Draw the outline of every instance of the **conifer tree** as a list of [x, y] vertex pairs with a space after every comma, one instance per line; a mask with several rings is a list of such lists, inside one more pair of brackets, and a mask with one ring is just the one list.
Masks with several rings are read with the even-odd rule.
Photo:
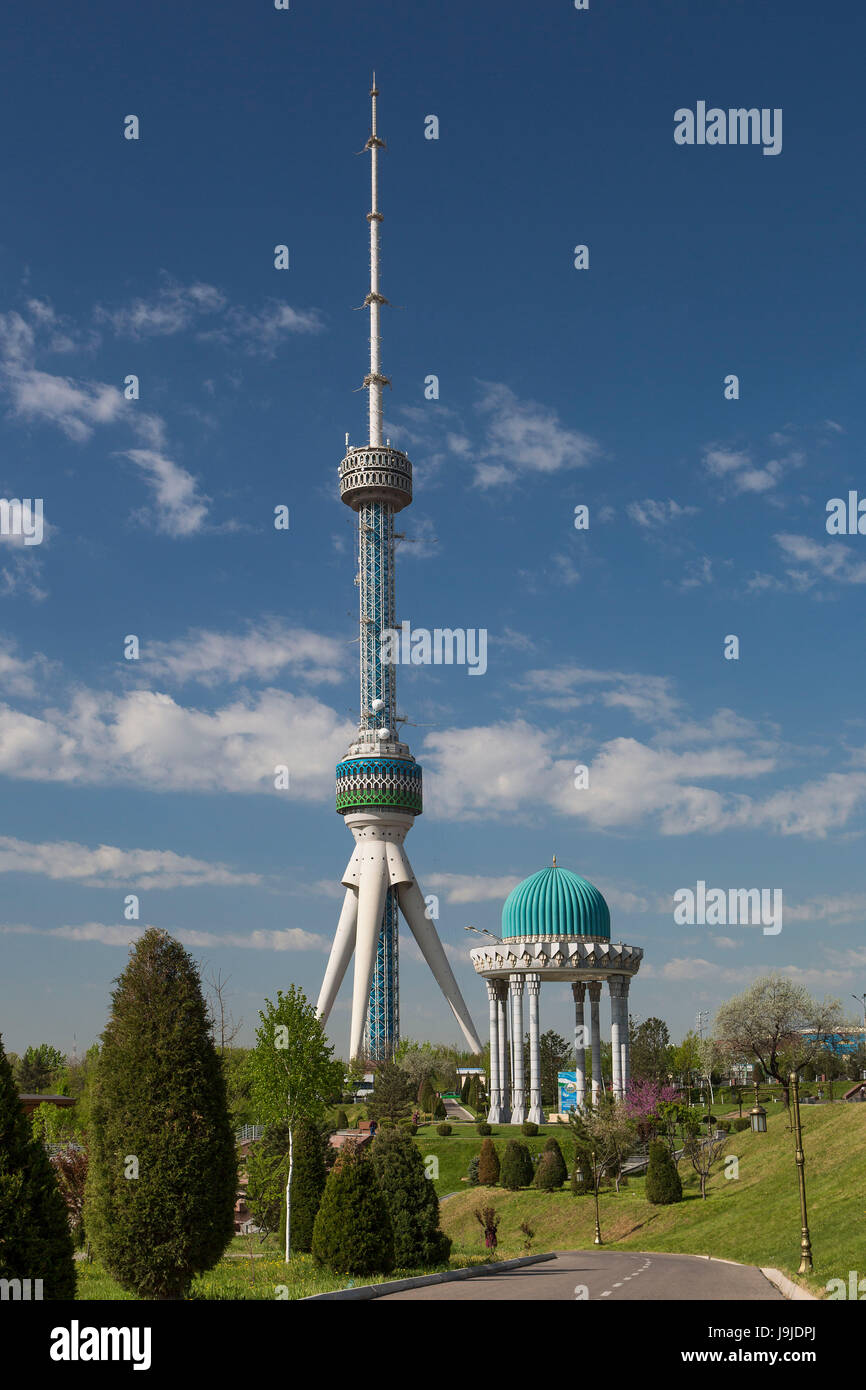
[[480, 1152], [478, 1175], [479, 1184], [483, 1186], [492, 1186], [498, 1183], [500, 1175], [500, 1161], [493, 1140], [488, 1137], [483, 1140]]
[[237, 1163], [222, 1068], [214, 1045], [196, 966], [182, 946], [165, 932], [149, 929], [138, 941], [113, 996], [112, 1013], [104, 1034], [92, 1107], [90, 1157], [85, 1218], [88, 1234], [103, 1265], [122, 1287], [139, 1298], [185, 1298], [193, 1277], [216, 1264], [232, 1237], [237, 1186]]
[[[544, 1147], [543, 1154], [553, 1154], [553, 1165], [552, 1170], [556, 1177], [554, 1187], [559, 1187], [569, 1178], [568, 1169], [558, 1141], [552, 1135], [547, 1141]], [[541, 1161], [538, 1166], [541, 1167]]]
[[394, 1233], [395, 1264], [400, 1268], [416, 1268], [446, 1262], [450, 1251], [451, 1241], [439, 1228], [439, 1201], [433, 1184], [426, 1176], [422, 1155], [410, 1136], [404, 1132], [394, 1130], [377, 1134], [372, 1150], [373, 1165], [388, 1208]]
[[650, 1203], [660, 1205], [673, 1204], [682, 1200], [682, 1182], [667, 1144], [660, 1140], [653, 1140], [650, 1144], [645, 1189], [645, 1197]]
[[[73, 1248], [65, 1201], [60, 1191], [44, 1145], [34, 1137], [20, 1100], [9, 1063], [0, 1041], [0, 1279], [42, 1280], [42, 1299], [65, 1300], [75, 1298], [76, 1281]], [[37, 1298], [36, 1286], [30, 1282], [31, 1298]]]
[[500, 1178], [502, 1186], [510, 1190], [515, 1190], [528, 1186], [532, 1183], [534, 1175], [534, 1169], [528, 1147], [523, 1143], [513, 1139], [508, 1141], [502, 1163]]
[[339, 1273], [358, 1275], [390, 1272], [394, 1267], [394, 1234], [387, 1206], [371, 1160], [350, 1141], [341, 1150], [334, 1168], [328, 1177], [321, 1203], [313, 1227], [312, 1252], [315, 1262]]

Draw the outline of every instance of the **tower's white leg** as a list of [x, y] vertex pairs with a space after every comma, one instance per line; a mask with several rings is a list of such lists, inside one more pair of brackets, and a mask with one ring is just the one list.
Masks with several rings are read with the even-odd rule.
[[317, 1014], [324, 1024], [328, 1018], [342, 983], [355, 946], [358, 904], [358, 891], [354, 888], [347, 888], [317, 1005]]
[[389, 885], [384, 859], [370, 861], [369, 871], [362, 872], [359, 889], [350, 1049], [350, 1059], [361, 1056], [364, 1030], [376, 958], [377, 949], [386, 893]]
[[408, 884], [400, 884], [397, 891], [400, 906], [404, 916], [426, 961], [443, 993], [473, 1053], [481, 1054], [482, 1047], [435, 928], [426, 915], [425, 902], [416, 880]]

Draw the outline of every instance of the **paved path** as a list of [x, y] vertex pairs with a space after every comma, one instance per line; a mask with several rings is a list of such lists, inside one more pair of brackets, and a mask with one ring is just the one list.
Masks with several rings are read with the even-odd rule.
[[620, 1301], [674, 1300], [679, 1301], [783, 1300], [783, 1296], [755, 1267], [740, 1266], [694, 1256], [594, 1250], [558, 1253], [553, 1260], [500, 1273], [414, 1289], [383, 1296], [378, 1302], [402, 1300], [523, 1301], [575, 1301], [578, 1285], [587, 1288], [589, 1300]]
[[450, 1100], [446, 1100], [443, 1102], [447, 1115], [448, 1119], [457, 1119], [467, 1121], [475, 1122], [475, 1117], [472, 1112], [468, 1111], [457, 1102]]

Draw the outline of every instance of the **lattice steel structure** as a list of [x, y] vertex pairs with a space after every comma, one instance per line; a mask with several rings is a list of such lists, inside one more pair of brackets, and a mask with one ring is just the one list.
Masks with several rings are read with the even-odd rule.
[[402, 911], [472, 1050], [481, 1053], [481, 1044], [444, 953], [402, 844], [406, 834], [422, 808], [422, 770], [397, 732], [396, 667], [383, 654], [382, 636], [396, 629], [394, 565], [394, 515], [412, 501], [412, 466], [407, 456], [382, 439], [382, 387], [390, 383], [381, 370], [380, 310], [387, 302], [379, 287], [379, 254], [378, 157], [384, 145], [377, 132], [377, 92], [374, 75], [372, 91], [372, 129], [366, 147], [371, 153], [370, 290], [364, 302], [370, 313], [370, 369], [364, 379], [369, 405], [369, 444], [348, 449], [339, 469], [340, 497], [358, 515], [358, 581], [360, 593], [360, 711], [358, 737], [337, 767], [337, 806], [357, 842], [342, 881], [347, 890], [317, 1007], [320, 1018], [328, 1018], [353, 953], [355, 957], [350, 1057], [392, 1058], [399, 1036], [398, 915]]

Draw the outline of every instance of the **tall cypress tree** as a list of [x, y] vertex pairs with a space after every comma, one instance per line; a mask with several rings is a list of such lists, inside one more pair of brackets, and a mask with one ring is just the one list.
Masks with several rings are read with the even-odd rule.
[[[66, 1208], [44, 1145], [34, 1137], [23, 1107], [0, 1038], [0, 1279], [42, 1280], [42, 1298], [46, 1300], [74, 1299], [76, 1286], [73, 1246]], [[36, 1287], [31, 1283], [31, 1298], [37, 1298]]]
[[231, 1239], [237, 1186], [237, 1163], [222, 1068], [214, 1046], [196, 967], [184, 948], [166, 933], [150, 929], [140, 938], [113, 995], [112, 1014], [104, 1033], [92, 1110], [91, 1152], [85, 1220], [97, 1256], [123, 1288], [141, 1298], [185, 1298], [193, 1276], [214, 1266]]
[[399, 1268], [416, 1268], [446, 1262], [449, 1256], [451, 1241], [439, 1228], [439, 1201], [433, 1184], [426, 1176], [422, 1155], [410, 1135], [394, 1130], [378, 1133], [372, 1148], [373, 1166], [387, 1205], [394, 1233], [395, 1264]]

